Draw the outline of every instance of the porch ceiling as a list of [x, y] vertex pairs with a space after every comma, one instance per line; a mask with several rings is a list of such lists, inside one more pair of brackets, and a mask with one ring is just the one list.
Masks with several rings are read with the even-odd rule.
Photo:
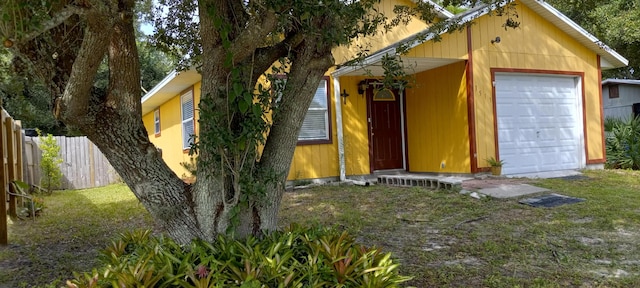
[[[428, 70], [465, 60], [461, 59], [426, 58], [406, 57], [402, 57], [402, 60], [408, 73], [413, 74]], [[353, 66], [351, 71], [342, 75], [343, 76], [384, 76], [384, 71], [381, 64], [381, 60], [370, 64], [366, 64], [366, 66]]]

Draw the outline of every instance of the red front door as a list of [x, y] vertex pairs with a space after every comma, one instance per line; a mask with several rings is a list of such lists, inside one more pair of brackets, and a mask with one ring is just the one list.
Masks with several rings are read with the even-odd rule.
[[401, 106], [398, 91], [392, 91], [394, 100], [389, 100], [389, 97], [374, 97], [377, 90], [370, 86], [367, 90], [368, 109], [369, 115], [370, 148], [371, 166], [372, 170], [397, 169], [403, 168], [403, 163], [402, 136], [403, 130], [401, 124]]

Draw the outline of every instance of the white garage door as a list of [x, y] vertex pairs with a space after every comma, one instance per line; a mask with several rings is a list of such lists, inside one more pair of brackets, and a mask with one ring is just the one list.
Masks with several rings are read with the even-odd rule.
[[506, 162], [503, 168], [503, 174], [531, 173], [558, 170], [577, 169], [582, 167], [583, 158], [581, 101], [577, 92], [577, 79], [573, 77], [567, 77], [547, 75], [513, 74], [497, 74], [495, 78], [496, 103], [499, 153], [500, 159]]

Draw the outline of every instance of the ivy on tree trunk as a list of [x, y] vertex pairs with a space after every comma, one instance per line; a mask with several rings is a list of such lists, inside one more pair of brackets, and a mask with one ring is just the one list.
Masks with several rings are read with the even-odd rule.
[[[15, 71], [39, 76], [53, 93], [54, 115], [69, 126], [88, 136], [100, 149], [136, 196], [170, 237], [182, 243], [198, 238], [214, 241], [217, 234], [227, 233], [242, 237], [277, 229], [277, 214], [302, 123], [320, 81], [326, 71], [336, 63], [330, 51], [337, 46], [350, 44], [354, 39], [378, 35], [419, 15], [423, 21], [431, 22], [437, 16], [429, 3], [418, 2], [413, 8], [397, 9], [397, 15], [383, 15], [376, 7], [378, 0], [343, 1], [339, 0], [319, 1], [161, 0], [156, 19], [155, 45], [183, 57], [182, 67], [196, 67], [202, 75], [199, 130], [193, 149], [198, 155], [197, 165], [198, 177], [194, 184], [186, 184], [168, 167], [149, 139], [141, 118], [140, 67], [134, 32], [134, 0], [22, 0], [20, 5], [14, 0], [1, 3], [0, 33], [6, 39], [5, 46], [13, 52]], [[109, 80], [106, 90], [97, 88], [94, 84], [99, 65], [105, 58], [108, 62]], [[276, 94], [265, 82], [286, 76], [286, 83]], [[434, 25], [434, 31], [442, 30], [442, 26]]]

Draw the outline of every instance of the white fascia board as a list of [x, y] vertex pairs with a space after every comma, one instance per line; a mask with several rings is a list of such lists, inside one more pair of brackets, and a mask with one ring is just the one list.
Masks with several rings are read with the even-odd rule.
[[[332, 76], [337, 77], [353, 72], [367, 66], [378, 62], [386, 55], [397, 55], [396, 48], [401, 45], [410, 41], [414, 41], [410, 46], [411, 49], [434, 38], [435, 34], [431, 33], [422, 41], [415, 41], [416, 36], [429, 32], [429, 26], [426, 29], [411, 35], [404, 39], [390, 45], [366, 57], [364, 61], [359, 65], [351, 66], [352, 65], [341, 67], [332, 72]], [[448, 11], [446, 9], [430, 0], [422, 0], [432, 5], [439, 15], [446, 21], [456, 16]], [[416, 0], [413, 2], [422, 1], [420, 0]], [[442, 34], [447, 31], [443, 31]]]
[[[352, 65], [340, 67], [330, 74], [334, 77], [338, 77], [360, 69], [367, 66], [381, 61], [382, 57], [386, 55], [397, 55], [396, 48], [402, 44], [403, 44], [413, 41], [409, 47], [409, 49], [414, 48], [423, 43], [430, 41], [435, 37], [435, 33], [431, 33], [429, 31], [430, 27], [428, 27], [404, 39], [390, 45], [368, 56], [358, 65]], [[465, 23], [484, 15], [490, 11], [489, 6], [485, 5], [482, 5], [457, 15], [454, 15], [450, 13], [452, 17], [445, 21], [460, 21], [461, 23]], [[420, 36], [426, 34], [424, 33], [430, 33], [424, 38], [419, 41], [415, 40]], [[440, 33], [441, 35], [449, 31], [445, 30]]]
[[601, 82], [603, 86], [610, 85], [620, 84], [631, 85], [640, 85], [640, 80], [628, 79], [607, 79]]
[[[454, 17], [454, 14], [450, 12], [443, 7], [439, 5], [432, 1], [428, 0], [422, 0], [425, 2], [433, 6], [437, 13], [441, 18], [448, 19]], [[417, 0], [419, 1], [421, 0]]]
[[144, 103], [151, 98], [163, 88], [169, 84], [178, 74], [179, 72], [175, 70], [174, 70], [170, 73], [155, 86], [142, 97], [141, 102], [142, 103]]

